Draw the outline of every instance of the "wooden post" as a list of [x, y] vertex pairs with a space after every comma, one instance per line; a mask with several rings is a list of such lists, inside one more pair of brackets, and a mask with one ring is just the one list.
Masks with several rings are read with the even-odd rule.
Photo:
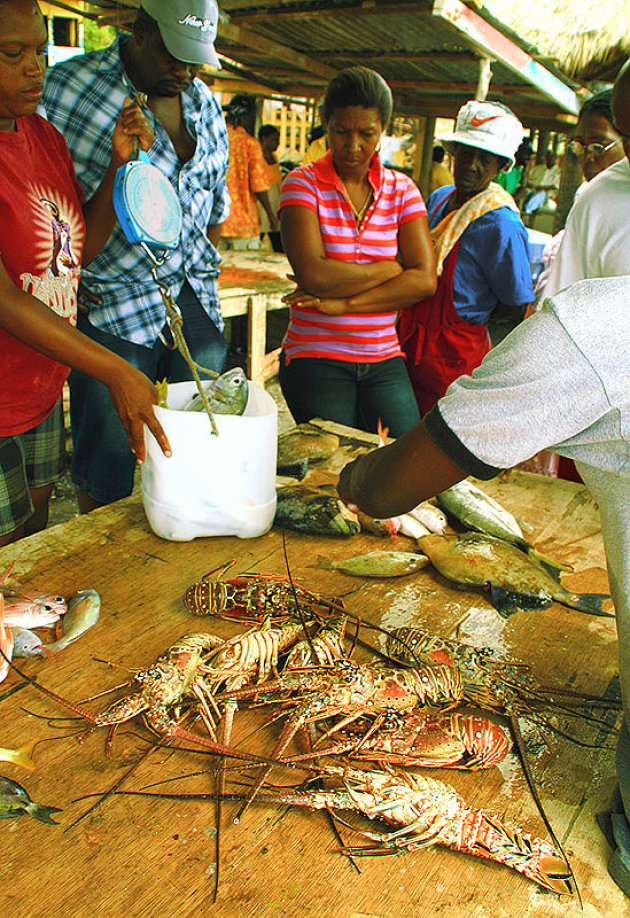
[[549, 146], [550, 132], [547, 130], [540, 130], [539, 132], [537, 149], [536, 152], [536, 163], [539, 164], [545, 162], [545, 155]]
[[557, 208], [554, 221], [554, 233], [564, 228], [568, 213], [573, 203], [576, 191], [583, 179], [583, 175], [579, 159], [567, 149], [563, 158], [560, 183], [557, 198]]
[[425, 200], [429, 197], [432, 162], [432, 157], [436, 120], [435, 116], [427, 116], [425, 125], [420, 174], [418, 183], [422, 194]]
[[264, 387], [264, 372], [266, 345], [266, 296], [262, 294], [255, 294], [248, 298], [248, 311], [249, 315], [248, 332], [247, 375], [252, 382]]
[[487, 97], [489, 86], [492, 77], [491, 58], [484, 57], [479, 60], [479, 75], [475, 99], [478, 101], [484, 101]]
[[414, 157], [412, 169], [412, 180], [419, 186], [421, 172], [424, 143], [426, 120], [426, 116], [419, 116], [417, 120], [417, 126]]

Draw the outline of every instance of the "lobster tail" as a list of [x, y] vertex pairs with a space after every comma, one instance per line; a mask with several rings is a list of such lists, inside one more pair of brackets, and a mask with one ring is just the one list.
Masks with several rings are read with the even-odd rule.
[[571, 869], [565, 858], [556, 852], [549, 843], [502, 822], [496, 818], [478, 810], [468, 810], [463, 820], [461, 836], [459, 842], [448, 846], [467, 853], [487, 858], [503, 864], [521, 873], [538, 884], [559, 894], [570, 895], [575, 891]]

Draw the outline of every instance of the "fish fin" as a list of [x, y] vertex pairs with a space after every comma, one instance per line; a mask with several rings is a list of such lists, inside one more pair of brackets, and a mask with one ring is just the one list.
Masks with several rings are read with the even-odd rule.
[[541, 597], [536, 595], [512, 591], [500, 586], [490, 583], [488, 587], [492, 603], [502, 617], [506, 618], [520, 610], [541, 609], [548, 608], [552, 605], [553, 601], [550, 597]]
[[603, 617], [615, 618], [615, 612], [611, 613], [602, 611], [602, 605], [604, 601], [611, 598], [610, 594], [588, 593], [577, 594], [578, 598], [577, 602], [571, 604], [571, 607], [575, 608], [585, 613]]
[[277, 474], [282, 476], [291, 477], [301, 481], [306, 477], [309, 462], [308, 458], [303, 460], [277, 466]]
[[33, 806], [29, 810], [30, 815], [36, 819], [47, 824], [58, 825], [59, 823], [53, 819], [51, 814], [55, 813], [62, 812], [60, 808], [42, 805], [33, 803]]
[[541, 566], [558, 582], [560, 582], [560, 572], [574, 572], [574, 566], [556, 560], [540, 552], [524, 539], [516, 542], [517, 546], [523, 550], [530, 558]]

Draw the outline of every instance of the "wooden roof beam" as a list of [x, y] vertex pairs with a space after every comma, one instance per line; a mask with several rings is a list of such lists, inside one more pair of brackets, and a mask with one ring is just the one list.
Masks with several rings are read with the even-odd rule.
[[[307, 73], [313, 73], [328, 80], [336, 74], [337, 70], [323, 63], [288, 46], [283, 45], [266, 38], [240, 26], [219, 21], [219, 32], [215, 44], [220, 50], [222, 37], [234, 43], [255, 49], [265, 51], [269, 56], [274, 57], [280, 62], [289, 62]], [[229, 52], [226, 47], [226, 52], [229, 57]]]
[[579, 113], [580, 104], [576, 93], [561, 80], [537, 62], [526, 52], [483, 19], [460, 0], [434, 0], [433, 15], [451, 24], [481, 56], [496, 60], [534, 86], [557, 106], [574, 115]]
[[285, 9], [283, 0], [267, 0], [263, 8], [253, 11], [251, 2], [241, 10], [223, 1], [220, 8], [229, 15], [231, 21], [253, 23], [272, 19], [294, 21], [307, 18], [338, 18], [350, 16], [354, 17], [359, 13], [363, 16], [367, 16], [429, 11], [431, 7], [429, 0], [398, 0], [398, 2], [387, 2], [387, 0], [363, 0], [341, 7], [336, 5], [300, 8], [294, 5], [292, 9]]

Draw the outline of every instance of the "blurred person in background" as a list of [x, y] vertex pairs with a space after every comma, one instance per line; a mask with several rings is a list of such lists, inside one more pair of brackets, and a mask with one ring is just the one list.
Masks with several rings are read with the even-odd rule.
[[230, 198], [230, 214], [223, 224], [221, 235], [221, 248], [240, 251], [260, 248], [260, 230], [257, 209], [259, 203], [267, 217], [271, 231], [279, 232], [279, 222], [269, 197], [270, 185], [265, 161], [261, 147], [255, 136], [256, 102], [254, 95], [238, 94], [229, 102], [225, 112], [229, 146], [229, 166], [227, 174], [227, 187]]
[[452, 173], [444, 163], [445, 155], [445, 150], [443, 146], [438, 145], [433, 148], [432, 155], [432, 163], [430, 175], [429, 196], [438, 188], [447, 185], [453, 185], [453, 177]]
[[[269, 183], [268, 197], [273, 213], [277, 215], [280, 201], [280, 188], [282, 181], [282, 172], [276, 154], [280, 141], [280, 132], [276, 126], [269, 124], [265, 124], [258, 130], [258, 139], [262, 150], [267, 172], [267, 179]], [[261, 240], [267, 234], [274, 252], [283, 252], [281, 237], [279, 226], [276, 230], [271, 229], [271, 225], [267, 213], [261, 203], [257, 200], [257, 207]]]

